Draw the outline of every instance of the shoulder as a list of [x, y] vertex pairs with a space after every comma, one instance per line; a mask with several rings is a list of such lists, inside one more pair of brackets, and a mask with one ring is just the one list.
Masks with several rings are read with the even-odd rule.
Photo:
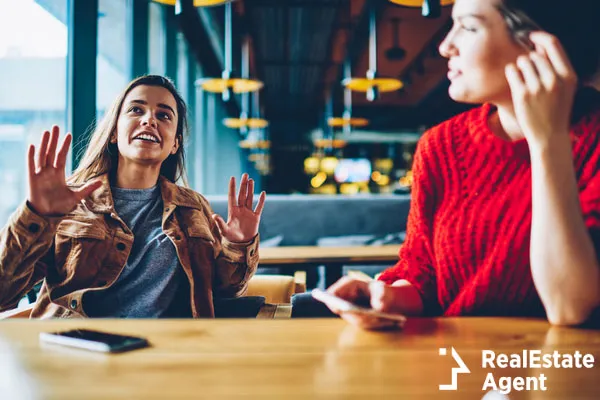
[[460, 135], [467, 135], [471, 129], [475, 129], [484, 121], [488, 121], [485, 117], [490, 111], [492, 105], [486, 104], [461, 113], [439, 124], [432, 127], [425, 132], [419, 142], [420, 146], [434, 146], [438, 143]]

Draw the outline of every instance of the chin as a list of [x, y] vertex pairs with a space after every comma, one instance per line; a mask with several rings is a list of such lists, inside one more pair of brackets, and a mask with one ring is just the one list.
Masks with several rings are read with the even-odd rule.
[[448, 91], [449, 97], [453, 100], [460, 103], [475, 104], [480, 104], [485, 102], [485, 100], [470, 91], [464, 87], [460, 87], [454, 84], [451, 84]]

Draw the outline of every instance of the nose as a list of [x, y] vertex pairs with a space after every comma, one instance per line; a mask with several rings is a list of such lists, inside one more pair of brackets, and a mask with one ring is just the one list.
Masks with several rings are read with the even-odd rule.
[[142, 119], [142, 125], [146, 126], [147, 125], [152, 126], [150, 127], [156, 128], [157, 126], [157, 122], [153, 115], [149, 113]]
[[456, 54], [456, 47], [454, 46], [453, 39], [453, 30], [451, 30], [446, 36], [440, 44], [438, 50], [441, 56], [445, 58], [450, 58], [451, 56]]

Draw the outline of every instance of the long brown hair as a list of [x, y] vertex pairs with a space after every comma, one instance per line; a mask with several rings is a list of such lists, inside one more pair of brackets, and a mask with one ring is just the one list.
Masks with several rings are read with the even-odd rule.
[[176, 153], [170, 155], [161, 165], [160, 174], [170, 181], [176, 183], [179, 179], [184, 186], [188, 186], [185, 168], [184, 136], [188, 133], [187, 118], [187, 106], [171, 80], [165, 77], [156, 75], [147, 75], [135, 79], [118, 95], [92, 134], [90, 140], [78, 166], [69, 179], [69, 183], [76, 184], [82, 184], [100, 175], [107, 173], [111, 174], [115, 173], [118, 162], [118, 149], [116, 144], [110, 142], [111, 136], [115, 133], [118, 120], [124, 100], [131, 90], [140, 85], [157, 86], [167, 89], [173, 96], [177, 105], [178, 122], [177, 126], [176, 137], [179, 142], [179, 147]]

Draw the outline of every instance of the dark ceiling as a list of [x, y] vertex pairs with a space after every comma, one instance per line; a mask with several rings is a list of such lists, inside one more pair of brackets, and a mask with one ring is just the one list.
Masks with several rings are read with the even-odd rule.
[[[374, 102], [367, 101], [364, 94], [353, 93], [353, 115], [371, 119], [369, 129], [383, 131], [415, 130], [421, 126], [436, 123], [465, 108], [450, 101], [447, 95], [447, 61], [438, 54], [437, 47], [450, 27], [451, 7], [443, 7], [439, 18], [424, 18], [420, 8], [402, 7], [385, 0], [239, 0], [233, 3], [234, 15], [234, 65], [238, 65], [241, 39], [247, 33], [251, 39], [251, 73], [266, 85], [261, 92], [261, 103], [273, 129], [278, 130], [278, 137], [285, 142], [292, 143], [309, 130], [321, 125], [325, 119], [326, 102], [332, 92], [334, 113], [340, 115], [343, 107], [343, 90], [342, 85], [344, 61], [351, 60], [353, 76], [364, 77], [368, 68], [369, 10], [375, 10], [377, 17], [377, 40], [378, 72], [379, 76], [400, 78], [406, 85], [401, 91], [383, 94]], [[212, 43], [222, 43], [223, 32], [224, 6], [197, 10]], [[395, 60], [388, 57], [389, 51], [396, 43], [406, 51], [403, 59]], [[398, 37], [394, 35], [394, 21], [398, 21]], [[222, 51], [222, 45], [216, 45], [214, 49]]]

